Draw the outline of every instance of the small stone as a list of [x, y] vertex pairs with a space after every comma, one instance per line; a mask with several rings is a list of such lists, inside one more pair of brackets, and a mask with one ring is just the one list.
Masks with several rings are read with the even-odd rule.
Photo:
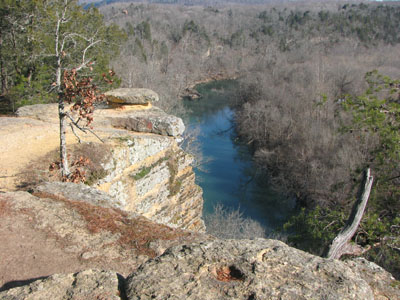
[[80, 256], [84, 259], [87, 260], [91, 258], [93, 258], [101, 255], [100, 254], [98, 251], [87, 251], [89, 252], [85, 252]]
[[80, 247], [79, 247], [75, 245], [71, 245], [67, 247], [63, 250], [67, 253], [76, 253], [80, 251]]

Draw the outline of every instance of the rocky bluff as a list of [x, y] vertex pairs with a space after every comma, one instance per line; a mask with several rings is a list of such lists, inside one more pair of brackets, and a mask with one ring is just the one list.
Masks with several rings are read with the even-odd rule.
[[[179, 148], [178, 143], [185, 129], [183, 122], [180, 118], [167, 114], [151, 104], [159, 99], [155, 92], [145, 89], [117, 89], [108, 93], [110, 105], [97, 108], [94, 115], [94, 131], [99, 138], [89, 133], [82, 137], [82, 143], [78, 144], [72, 132], [67, 133], [67, 140], [72, 161], [80, 157], [89, 158], [90, 162], [86, 168], [86, 180], [88, 184], [101, 190], [118, 200], [118, 208], [139, 214], [157, 222], [173, 227], [198, 231], [204, 231], [204, 224], [201, 218], [203, 202], [201, 188], [194, 183], [195, 176], [191, 167], [192, 157]], [[58, 138], [57, 125], [58, 119], [57, 104], [25, 106], [18, 110], [18, 118], [1, 118], [1, 151], [4, 156], [0, 163], [0, 168], [6, 173], [4, 178], [0, 178], [0, 189], [7, 190], [27, 189], [41, 181], [48, 181], [48, 169], [51, 163], [57, 160]]]
[[[78, 144], [72, 133], [68, 135], [72, 161], [75, 157], [86, 156], [91, 157], [91, 163], [87, 167], [87, 183], [91, 185], [57, 182], [48, 167], [57, 157], [58, 138], [57, 125], [57, 107], [52, 105], [38, 105], [20, 109], [18, 118], [0, 118], [1, 179], [0, 214], [0, 299], [226, 299], [400, 299], [399, 284], [391, 275], [378, 266], [363, 259], [352, 259], [345, 262], [317, 257], [290, 247], [279, 241], [262, 239], [250, 240], [220, 240], [202, 233], [204, 225], [201, 219], [201, 190], [194, 183], [194, 176], [190, 166], [191, 158], [179, 148], [177, 142], [184, 129], [181, 119], [166, 114], [148, 103], [157, 99], [156, 93], [146, 90], [126, 96], [127, 90], [120, 90], [111, 95], [112, 106], [98, 109], [95, 116], [95, 132], [102, 141], [90, 135], [85, 137], [86, 143]], [[129, 105], [132, 100], [143, 104]]]

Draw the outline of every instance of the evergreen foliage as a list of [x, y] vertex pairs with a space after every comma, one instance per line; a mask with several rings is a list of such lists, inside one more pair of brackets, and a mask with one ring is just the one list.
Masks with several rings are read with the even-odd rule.
[[119, 46], [125, 35], [116, 25], [106, 25], [102, 16], [96, 8], [83, 9], [75, 0], [56, 0], [36, 1], [9, 0], [0, 2], [1, 28], [0, 58], [1, 74], [1, 94], [4, 101], [11, 101], [13, 110], [22, 105], [28, 104], [54, 102], [60, 85], [60, 75], [65, 70], [74, 68], [81, 70], [82, 74], [93, 77], [97, 81], [102, 78], [102, 74], [108, 70], [110, 58], [119, 54]]

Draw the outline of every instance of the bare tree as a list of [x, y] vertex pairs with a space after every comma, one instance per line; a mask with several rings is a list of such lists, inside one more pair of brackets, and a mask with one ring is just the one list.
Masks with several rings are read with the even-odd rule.
[[[101, 98], [96, 87], [92, 82], [96, 76], [99, 81], [98, 73], [108, 67], [98, 63], [98, 58], [103, 58], [103, 63], [108, 60], [108, 57], [118, 52], [118, 47], [113, 43], [122, 37], [122, 33], [113, 25], [108, 27], [102, 22], [102, 17], [97, 10], [91, 9], [86, 11], [74, 0], [48, 0], [43, 2], [42, 13], [42, 20], [44, 28], [48, 28], [54, 35], [49, 37], [47, 32], [42, 32], [41, 40], [43, 49], [42, 56], [55, 58], [54, 68], [55, 80], [52, 87], [58, 93], [58, 109], [60, 133], [60, 153], [62, 176], [66, 179], [70, 174], [66, 146], [66, 140], [67, 118], [71, 121], [71, 128], [75, 127], [84, 130], [78, 122], [85, 117], [90, 125], [93, 106], [93, 102]], [[69, 103], [74, 102], [73, 109], [80, 111], [78, 120], [73, 120], [70, 114], [66, 111], [65, 102]], [[86, 78], [78, 79], [78, 73], [85, 74]], [[105, 79], [106, 74], [102, 73]]]
[[232, 239], [249, 239], [261, 237], [265, 237], [265, 231], [263, 227], [257, 222], [249, 218], [245, 218], [239, 209], [236, 210], [224, 208], [220, 203], [214, 207], [214, 212], [211, 214], [204, 217], [208, 233], [215, 236], [219, 238]]

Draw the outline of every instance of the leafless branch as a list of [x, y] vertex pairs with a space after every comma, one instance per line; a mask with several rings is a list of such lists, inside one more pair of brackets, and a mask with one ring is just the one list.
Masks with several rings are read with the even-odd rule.
[[73, 133], [78, 140], [78, 143], [81, 144], [81, 140], [79, 136], [75, 131], [73, 123], [70, 123], [70, 126]]
[[88, 127], [83, 127], [78, 124], [80, 120], [80, 118], [79, 118], [75, 121], [69, 113], [66, 113], [66, 115], [70, 120], [71, 121], [70, 125], [74, 134], [78, 139], [78, 140], [80, 144], [80, 139], [74, 130], [73, 127], [74, 126], [86, 134], [89, 132], [93, 135], [99, 140], [103, 143], [105, 142], [90, 128]]

